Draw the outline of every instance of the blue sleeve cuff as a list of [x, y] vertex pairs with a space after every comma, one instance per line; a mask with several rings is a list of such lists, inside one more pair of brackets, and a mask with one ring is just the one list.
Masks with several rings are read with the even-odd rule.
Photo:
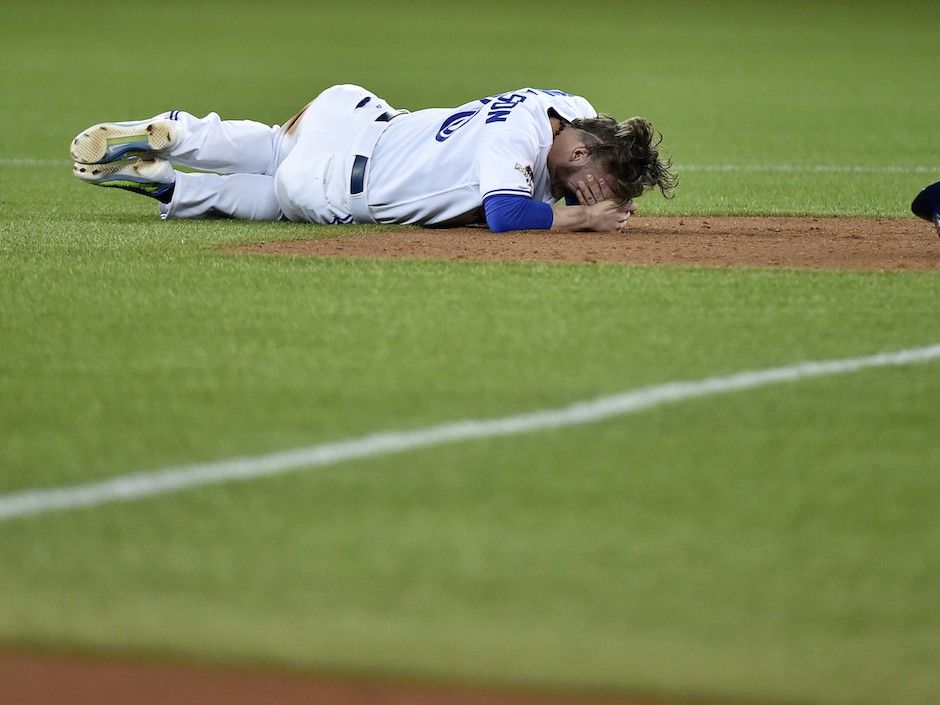
[[515, 195], [495, 194], [485, 198], [483, 202], [487, 223], [492, 232], [504, 232], [513, 230], [536, 229], [550, 229], [554, 219], [554, 214], [550, 205], [527, 196]]

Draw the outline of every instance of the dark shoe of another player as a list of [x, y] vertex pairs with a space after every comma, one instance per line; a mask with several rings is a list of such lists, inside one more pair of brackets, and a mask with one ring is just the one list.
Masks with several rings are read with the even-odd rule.
[[924, 188], [913, 201], [911, 205], [911, 211], [920, 218], [933, 222], [937, 230], [937, 235], [940, 236], [940, 182], [937, 182]]

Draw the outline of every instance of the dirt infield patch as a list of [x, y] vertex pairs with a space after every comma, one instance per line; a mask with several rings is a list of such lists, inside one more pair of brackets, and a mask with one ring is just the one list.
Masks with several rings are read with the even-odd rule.
[[81, 658], [4, 654], [0, 653], [0, 702], [21, 705], [249, 705], [468, 705], [665, 705], [665, 701], [609, 697], [515, 692], [387, 682], [368, 680], [316, 679], [302, 675], [191, 666], [151, 664]]
[[303, 256], [334, 256], [358, 258], [403, 258], [466, 261], [592, 262], [650, 265], [693, 265], [875, 270], [940, 270], [940, 242], [930, 224], [911, 218], [827, 218], [685, 217], [656, 218], [636, 217], [628, 234], [592, 233], [554, 234], [543, 231], [525, 231], [495, 234], [484, 228], [436, 229], [403, 228], [389, 232], [348, 235], [338, 228], [336, 237], [294, 241], [263, 243], [236, 248], [238, 252]]

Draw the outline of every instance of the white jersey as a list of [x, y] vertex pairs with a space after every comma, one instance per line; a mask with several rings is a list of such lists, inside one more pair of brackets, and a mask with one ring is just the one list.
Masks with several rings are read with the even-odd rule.
[[453, 225], [485, 222], [481, 205], [487, 196], [499, 194], [522, 195], [544, 202], [553, 202], [546, 159], [554, 137], [548, 116], [551, 109], [566, 120], [594, 117], [598, 114], [586, 99], [560, 91], [524, 88], [513, 92], [487, 97], [450, 109], [427, 109], [394, 117], [378, 141], [372, 154], [366, 196], [375, 222], [430, 225]]

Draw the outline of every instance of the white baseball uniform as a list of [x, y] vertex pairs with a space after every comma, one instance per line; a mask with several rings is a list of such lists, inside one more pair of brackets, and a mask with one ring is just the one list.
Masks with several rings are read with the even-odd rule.
[[484, 98], [454, 108], [421, 110], [411, 113], [392, 109], [381, 98], [359, 86], [342, 85], [329, 88], [311, 102], [296, 122], [281, 129], [249, 121], [221, 121], [215, 113], [201, 119], [178, 111], [165, 115], [182, 123], [181, 138], [167, 156], [169, 161], [228, 174], [179, 174], [173, 200], [160, 208], [163, 217], [207, 217], [215, 215], [254, 219], [273, 219], [282, 215], [292, 220], [325, 223], [373, 222], [441, 226], [484, 222], [482, 203], [490, 195], [521, 195], [552, 203], [546, 158], [553, 139], [549, 118], [549, 109], [567, 120], [597, 116], [586, 99], [559, 91], [527, 88]]

